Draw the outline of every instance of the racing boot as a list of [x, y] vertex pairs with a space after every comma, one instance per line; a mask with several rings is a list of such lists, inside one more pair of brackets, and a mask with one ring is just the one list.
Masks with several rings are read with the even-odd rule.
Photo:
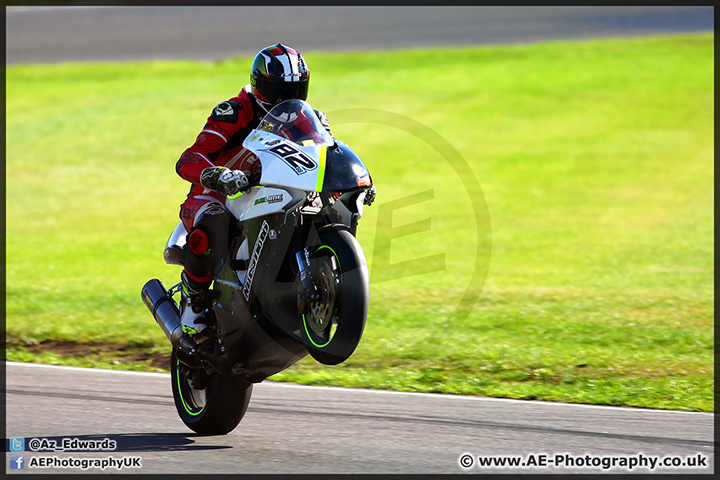
[[209, 329], [207, 320], [205, 316], [205, 311], [210, 305], [211, 298], [209, 291], [211, 281], [205, 282], [200, 282], [189, 276], [185, 270], [181, 274], [182, 283], [181, 302], [181, 323], [183, 332], [192, 336], [196, 343], [201, 343], [210, 337], [212, 329]]

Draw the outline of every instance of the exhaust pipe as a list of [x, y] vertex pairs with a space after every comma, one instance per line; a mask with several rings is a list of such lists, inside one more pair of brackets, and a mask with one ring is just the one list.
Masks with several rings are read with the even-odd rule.
[[142, 290], [142, 299], [158, 324], [174, 347], [178, 346], [180, 337], [184, 335], [181, 326], [179, 309], [173, 298], [158, 279], [150, 279], [144, 286]]
[[175, 350], [178, 360], [191, 368], [201, 368], [205, 362], [214, 367], [214, 357], [212, 352], [201, 345], [197, 345], [193, 339], [182, 331], [179, 308], [169, 292], [158, 279], [152, 279], [146, 283], [142, 290], [142, 299], [163, 331]]

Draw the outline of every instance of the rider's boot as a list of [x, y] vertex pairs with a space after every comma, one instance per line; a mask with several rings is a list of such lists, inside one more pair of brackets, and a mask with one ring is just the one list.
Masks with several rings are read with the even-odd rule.
[[181, 303], [181, 319], [182, 329], [184, 333], [191, 335], [196, 342], [200, 343], [209, 337], [211, 331], [208, 327], [205, 311], [210, 305], [211, 297], [209, 293], [211, 281], [202, 282], [191, 277], [185, 269], [181, 275], [182, 282]]

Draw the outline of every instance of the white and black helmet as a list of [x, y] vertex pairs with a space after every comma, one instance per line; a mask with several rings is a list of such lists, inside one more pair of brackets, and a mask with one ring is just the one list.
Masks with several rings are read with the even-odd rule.
[[301, 54], [292, 48], [281, 44], [277, 44], [266, 47], [255, 56], [252, 66], [251, 75], [251, 84], [254, 94], [259, 102], [266, 110], [281, 102], [290, 99], [297, 99], [306, 100], [308, 95], [309, 80], [310, 72]]

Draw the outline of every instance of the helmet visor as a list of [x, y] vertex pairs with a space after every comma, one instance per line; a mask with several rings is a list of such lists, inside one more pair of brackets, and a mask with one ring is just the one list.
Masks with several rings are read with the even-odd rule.
[[277, 104], [286, 100], [295, 99], [306, 100], [308, 95], [309, 80], [297, 82], [282, 82], [266, 79], [262, 79], [259, 90], [262, 96], [269, 102], [273, 104]]

